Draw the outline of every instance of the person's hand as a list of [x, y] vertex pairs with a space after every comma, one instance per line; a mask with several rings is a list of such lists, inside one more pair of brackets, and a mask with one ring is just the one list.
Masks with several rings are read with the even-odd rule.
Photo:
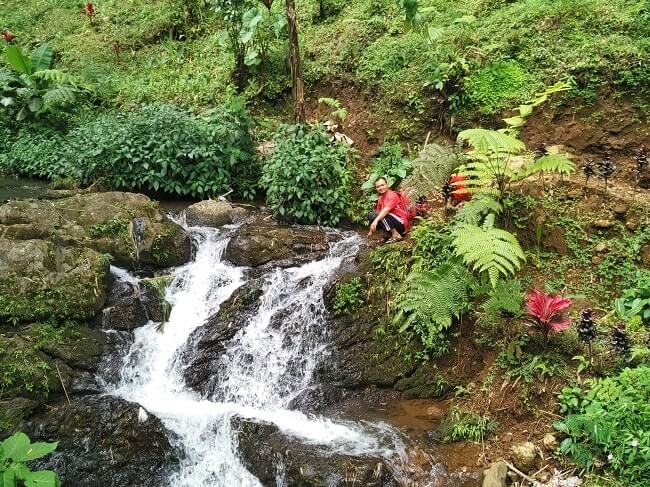
[[377, 222], [375, 221], [374, 220], [370, 226], [370, 230], [367, 236], [370, 237], [372, 236], [375, 231], [376, 233]]

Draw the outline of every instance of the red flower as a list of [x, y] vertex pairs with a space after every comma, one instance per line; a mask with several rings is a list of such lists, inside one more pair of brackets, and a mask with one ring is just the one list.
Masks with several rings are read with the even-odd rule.
[[82, 12], [83, 10], [83, 13], [91, 17], [95, 15], [95, 13], [96, 13], [94, 4], [91, 2], [87, 2], [84, 6]]
[[534, 319], [536, 324], [547, 337], [550, 332], [561, 332], [565, 330], [569, 327], [571, 320], [565, 317], [562, 312], [571, 305], [571, 300], [557, 295], [549, 295], [537, 290], [535, 290], [527, 296], [526, 304], [528, 312]]
[[10, 43], [15, 39], [15, 35], [11, 32], [7, 30], [6, 30], [2, 32], [2, 36], [4, 40], [8, 43]]

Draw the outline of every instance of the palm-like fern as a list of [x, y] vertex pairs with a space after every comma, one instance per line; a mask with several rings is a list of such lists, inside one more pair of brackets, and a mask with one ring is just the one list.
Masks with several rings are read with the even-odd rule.
[[453, 239], [452, 243], [456, 254], [463, 259], [464, 263], [479, 273], [486, 272], [493, 286], [497, 284], [500, 275], [506, 276], [514, 274], [525, 260], [525, 255], [515, 236], [511, 233], [494, 227], [495, 214], [491, 213], [486, 217], [482, 226], [470, 224], [461, 224], [452, 231]]
[[488, 293], [488, 299], [482, 304], [482, 308], [485, 313], [491, 315], [500, 315], [510, 317], [515, 317], [521, 314], [523, 310], [524, 294], [524, 290], [520, 281], [516, 279], [501, 281]]
[[454, 218], [455, 222], [462, 224], [471, 224], [478, 225], [488, 213], [500, 214], [503, 209], [502, 205], [497, 201], [488, 195], [484, 195], [483, 197], [476, 197], [468, 201], [459, 209]]
[[564, 174], [570, 174], [575, 171], [576, 167], [567, 154], [547, 154], [537, 159], [532, 165], [523, 168], [516, 173], [513, 179], [520, 180], [535, 174], [542, 172], [554, 172]]
[[413, 191], [415, 194], [429, 196], [438, 193], [442, 187], [449, 179], [451, 175], [458, 166], [460, 161], [458, 155], [448, 148], [437, 144], [427, 144], [419, 153], [416, 159], [412, 160], [412, 170], [411, 175], [402, 182], [401, 187]]
[[462, 265], [454, 264], [447, 264], [432, 271], [411, 272], [407, 278], [398, 301], [398, 311], [394, 319], [395, 323], [401, 325], [400, 331], [404, 331], [412, 327], [420, 337], [425, 345], [432, 342], [451, 326], [454, 317], [458, 317], [468, 307], [468, 284], [469, 276], [467, 271]]
[[518, 154], [525, 150], [525, 144], [516, 138], [501, 132], [492, 130], [476, 128], [465, 130], [459, 133], [457, 140], [460, 142], [468, 142], [472, 147], [474, 152], [486, 155], [493, 155]]

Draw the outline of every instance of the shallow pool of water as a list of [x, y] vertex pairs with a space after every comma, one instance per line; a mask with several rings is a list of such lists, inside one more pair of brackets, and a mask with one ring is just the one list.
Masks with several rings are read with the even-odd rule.
[[4, 202], [8, 200], [32, 198], [39, 198], [48, 190], [48, 182], [46, 181], [26, 178], [19, 178], [8, 176], [0, 176], [0, 202]]

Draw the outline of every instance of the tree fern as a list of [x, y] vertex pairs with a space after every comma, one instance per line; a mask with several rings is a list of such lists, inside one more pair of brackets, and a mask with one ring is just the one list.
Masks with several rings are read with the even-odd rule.
[[468, 306], [468, 271], [461, 265], [447, 264], [429, 272], [411, 272], [407, 278], [403, 288], [398, 297], [397, 312], [393, 322], [400, 325], [400, 331], [405, 331], [410, 328], [419, 335], [425, 347], [436, 343], [451, 325], [454, 318], [459, 316]]
[[477, 225], [482, 221], [484, 216], [490, 213], [500, 214], [503, 209], [502, 205], [490, 196], [486, 195], [480, 197], [476, 197], [470, 200], [460, 207], [454, 218], [455, 222], [462, 224], [464, 223]]
[[456, 254], [463, 259], [464, 263], [479, 273], [486, 272], [493, 286], [497, 284], [499, 277], [512, 275], [521, 267], [521, 263], [525, 260], [525, 255], [519, 243], [513, 234], [502, 229], [494, 228], [495, 215], [491, 213], [486, 218], [482, 226], [467, 224], [462, 224], [454, 229], [452, 233], [454, 238], [452, 243]]
[[42, 97], [44, 105], [44, 111], [55, 106], [75, 102], [77, 90], [68, 86], [54, 86], [56, 87], [46, 90]]
[[499, 281], [493, 289], [489, 293], [488, 299], [482, 304], [482, 308], [485, 313], [491, 315], [503, 315], [515, 317], [521, 314], [523, 308], [524, 296], [524, 290], [520, 281], [516, 279]]

